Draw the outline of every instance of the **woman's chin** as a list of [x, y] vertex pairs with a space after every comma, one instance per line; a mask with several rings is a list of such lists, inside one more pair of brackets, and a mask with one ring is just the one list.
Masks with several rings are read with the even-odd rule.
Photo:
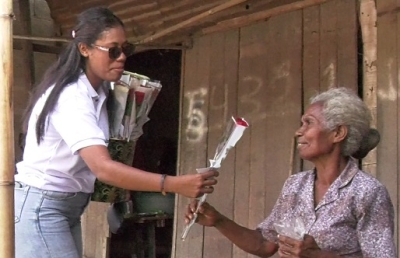
[[310, 161], [310, 160], [312, 157], [306, 153], [299, 151], [299, 157], [304, 160]]
[[120, 80], [121, 77], [123, 73], [123, 70], [119, 71], [121, 70], [112, 70], [109, 74], [108, 72], [107, 81], [113, 82], [117, 82], [116, 81]]

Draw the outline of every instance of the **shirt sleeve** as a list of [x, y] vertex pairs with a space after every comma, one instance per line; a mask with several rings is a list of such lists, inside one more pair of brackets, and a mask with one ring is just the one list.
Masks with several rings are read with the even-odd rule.
[[256, 230], [260, 231], [265, 239], [270, 242], [277, 243], [278, 241], [277, 235], [278, 235], [275, 229], [273, 224], [276, 222], [280, 221], [283, 214], [283, 210], [285, 210], [286, 202], [286, 197], [288, 194], [291, 183], [289, 182], [291, 182], [293, 178], [291, 177], [287, 179], [277, 200], [269, 216], [257, 226]]
[[84, 94], [84, 92], [77, 92], [74, 94], [68, 94], [61, 96], [59, 101], [51, 115], [49, 121], [74, 154], [82, 148], [94, 145], [102, 145], [106, 146], [106, 140], [103, 132], [97, 123], [96, 109], [90, 96]]
[[380, 185], [374, 189], [373, 189], [366, 194], [361, 202], [362, 206], [358, 215], [357, 232], [359, 241], [364, 258], [373, 258], [377, 257], [386, 258], [390, 258], [397, 257], [394, 239], [394, 209], [388, 193], [386, 189], [383, 185]]

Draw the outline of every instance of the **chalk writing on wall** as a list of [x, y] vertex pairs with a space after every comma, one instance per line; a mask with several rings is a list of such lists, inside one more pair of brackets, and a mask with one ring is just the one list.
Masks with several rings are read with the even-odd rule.
[[187, 127], [185, 131], [186, 135], [186, 139], [189, 141], [194, 141], [196, 142], [201, 140], [203, 136], [207, 131], [206, 117], [203, 110], [202, 110], [205, 102], [205, 98], [207, 94], [207, 89], [203, 88], [200, 88], [194, 91], [190, 91], [185, 94], [185, 99], [186, 97], [188, 105], [188, 110], [186, 114], [186, 118], [188, 122]]
[[[383, 87], [378, 87], [378, 92], [377, 92], [380, 99], [384, 100], [393, 101], [397, 100], [397, 95], [396, 86], [395, 88], [396, 83], [393, 76], [388, 76], [388, 87], [383, 89], [381, 88]], [[387, 74], [396, 74], [395, 68], [393, 65], [394, 61], [393, 58], [389, 58], [386, 64], [387, 70]]]
[[[209, 124], [209, 131], [218, 130], [224, 127], [230, 116], [235, 114], [228, 113], [229, 107], [229, 95], [228, 97], [229, 92], [228, 88], [230, 87], [227, 85], [229, 84], [225, 83], [222, 85], [215, 84], [211, 85], [211, 86], [209, 109], [213, 111], [217, 111], [219, 115], [220, 114], [222, 113], [222, 115], [218, 120], [218, 122], [211, 124]], [[235, 86], [231, 88], [235, 90], [236, 84]], [[221, 111], [221, 113], [219, 112], [218, 111]]]
[[264, 119], [266, 116], [265, 110], [262, 109], [262, 106], [257, 96], [261, 93], [261, 89], [263, 88], [263, 83], [262, 79], [256, 76], [246, 76], [242, 79], [245, 85], [246, 89], [240, 97], [240, 105], [244, 105], [246, 112], [244, 116], [253, 123], [258, 120]]
[[332, 61], [324, 70], [322, 76], [323, 82], [321, 83], [326, 85], [320, 85], [323, 86], [321, 87], [326, 89], [331, 88], [336, 86], [336, 68], [334, 63]]

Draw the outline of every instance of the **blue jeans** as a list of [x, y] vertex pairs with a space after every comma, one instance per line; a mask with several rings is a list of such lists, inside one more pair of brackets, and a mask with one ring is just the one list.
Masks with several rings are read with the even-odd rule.
[[84, 193], [72, 193], [43, 190], [16, 182], [14, 194], [15, 194], [15, 258], [78, 258], [82, 257], [82, 241], [81, 222], [80, 218], [90, 199], [90, 194]]

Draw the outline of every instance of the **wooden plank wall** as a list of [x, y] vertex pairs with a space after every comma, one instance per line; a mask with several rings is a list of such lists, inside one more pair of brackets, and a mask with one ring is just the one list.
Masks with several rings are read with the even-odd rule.
[[[250, 117], [253, 122], [251, 131], [250, 146], [250, 183], [248, 212], [249, 216], [246, 225], [251, 228], [255, 228], [271, 211], [283, 184], [287, 177], [296, 170], [290, 164], [294, 146], [293, 140], [294, 132], [298, 127], [301, 114], [302, 97], [302, 64], [301, 60], [302, 52], [302, 11], [292, 13], [273, 18], [267, 23], [252, 26], [255, 30], [251, 32], [251, 28], [243, 29], [241, 36], [243, 44], [241, 51], [246, 51], [246, 45], [249, 50], [258, 45], [262, 54], [256, 53], [252, 56], [243, 56], [240, 65], [243, 76], [258, 77], [262, 83], [258, 92], [251, 98], [253, 103], [259, 103], [259, 110], [254, 110]], [[261, 39], [251, 43], [253, 46], [246, 44], [251, 37], [245, 33], [253, 33]], [[246, 91], [248, 83], [244, 81], [239, 87]], [[242, 257], [245, 255], [239, 255], [235, 257]]]
[[[310, 98], [317, 93], [325, 90], [331, 87], [339, 86], [351, 88], [356, 91], [359, 87], [357, 71], [358, 67], [357, 62], [358, 57], [357, 52], [357, 9], [356, 1], [336, 0], [319, 5], [303, 9], [303, 108], [306, 108]], [[303, 161], [303, 169], [310, 169], [312, 166], [309, 162]]]
[[400, 124], [399, 115], [399, 91], [400, 27], [400, 18], [398, 8], [400, 1], [392, 0], [377, 0], [377, 77], [377, 127], [381, 134], [381, 141], [377, 149], [377, 178], [386, 185], [388, 189], [395, 207], [396, 215], [396, 222], [397, 246], [399, 246], [400, 233], [398, 229], [399, 199], [399, 162], [400, 154], [399, 150], [400, 138], [398, 137]]
[[109, 258], [109, 250], [110, 234], [109, 227], [107, 219], [107, 211], [110, 205], [109, 203], [99, 202], [90, 201], [86, 210], [81, 219], [82, 221], [82, 231], [83, 253], [83, 258]]
[[[242, 225], [253, 228], [269, 214], [285, 180], [289, 174], [299, 171], [301, 166], [299, 158], [293, 154], [294, 143], [293, 136], [299, 125], [299, 120], [309, 97], [322, 90], [338, 85], [357, 89], [357, 43], [356, 0], [334, 0], [321, 5], [271, 18], [267, 21], [236, 30], [211, 35], [195, 39], [193, 49], [186, 51], [183, 56], [182, 91], [179, 162], [179, 174], [195, 173], [194, 168], [207, 166], [209, 158], [213, 157], [215, 149], [226, 122], [231, 115], [243, 116], [250, 123], [250, 127], [235, 148], [229, 154], [220, 171], [219, 182], [214, 194], [208, 197], [208, 201], [224, 214]], [[211, 227], [205, 229], [198, 225], [193, 227], [185, 241], [180, 239], [184, 224], [183, 219], [185, 208], [190, 199], [178, 197], [175, 218], [173, 257], [252, 257], [234, 246]]]

